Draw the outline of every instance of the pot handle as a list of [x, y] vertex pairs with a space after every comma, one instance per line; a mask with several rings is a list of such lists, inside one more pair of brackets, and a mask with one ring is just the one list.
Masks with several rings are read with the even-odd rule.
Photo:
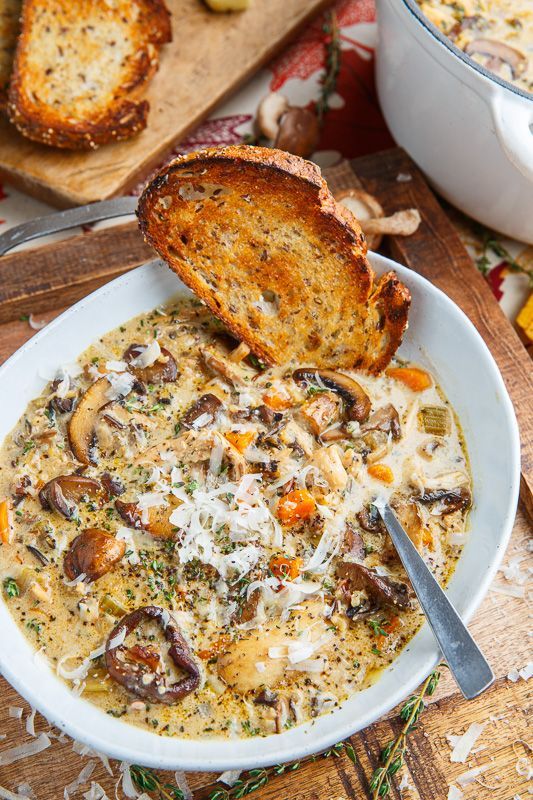
[[491, 109], [496, 135], [507, 156], [512, 163], [529, 181], [533, 182], [533, 103], [529, 103], [524, 107], [515, 101], [515, 97], [509, 98], [502, 93], [491, 97]]

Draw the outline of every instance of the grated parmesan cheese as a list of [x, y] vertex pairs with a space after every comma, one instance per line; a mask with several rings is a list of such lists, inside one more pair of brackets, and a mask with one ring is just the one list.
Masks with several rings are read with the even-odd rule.
[[110, 372], [107, 376], [107, 379], [110, 385], [106, 393], [106, 397], [110, 400], [117, 400], [129, 394], [133, 387], [135, 381], [134, 376], [127, 372], [121, 373]]
[[182, 771], [176, 771], [174, 774], [175, 783], [181, 791], [185, 800], [193, 800], [193, 794], [191, 790], [187, 781], [185, 773]]
[[464, 796], [463, 792], [454, 785], [450, 785], [448, 792], [447, 800], [461, 800]]
[[50, 747], [51, 743], [50, 739], [45, 733], [41, 733], [37, 738], [30, 742], [11, 748], [0, 753], [0, 766], [6, 766], [18, 761], [35, 755]]
[[129, 366], [123, 361], [111, 360], [106, 362], [106, 369], [110, 372], [116, 372], [120, 373], [122, 372], [126, 372]]
[[241, 770], [229, 770], [222, 773], [218, 778], [218, 782], [223, 783], [231, 788], [235, 785], [239, 778], [241, 774]]
[[157, 340], [153, 340], [151, 343], [139, 349], [139, 355], [131, 361], [131, 366], [138, 368], [145, 368], [154, 364], [161, 356], [161, 349]]
[[[465, 763], [474, 745], [486, 726], [487, 723], [481, 723], [473, 722], [463, 734], [454, 742], [453, 749], [450, 756], [450, 761], [457, 763]], [[451, 740], [447, 737], [449, 742]]]
[[35, 730], [35, 723], [36, 709], [31, 706], [31, 711], [28, 716], [26, 720], [26, 732], [33, 737], [37, 736], [36, 735]]
[[27, 800], [28, 796], [27, 794], [15, 793], [11, 791], [4, 787], [0, 786], [0, 796], [1, 800]]
[[76, 779], [66, 786], [65, 786], [63, 795], [65, 800], [69, 800], [71, 794], [75, 793], [83, 784], [87, 783], [96, 766], [96, 761], [89, 761], [82, 769]]
[[510, 585], [508, 586], [500, 584], [494, 584], [490, 586], [489, 591], [500, 594], [512, 597], [523, 599], [525, 596], [525, 591], [524, 586], [516, 585]]
[[458, 784], [462, 787], [464, 787], [472, 783], [476, 780], [479, 775], [489, 768], [490, 764], [486, 764], [467, 771], [468, 772], [463, 773], [456, 778]]
[[101, 785], [93, 781], [91, 784], [90, 789], [86, 792], [83, 795], [84, 800], [109, 800], [109, 799], [105, 791]]
[[119, 765], [119, 769], [121, 773], [122, 790], [127, 798], [138, 798], [138, 793], [134, 786], [130, 771], [130, 763], [123, 761]]

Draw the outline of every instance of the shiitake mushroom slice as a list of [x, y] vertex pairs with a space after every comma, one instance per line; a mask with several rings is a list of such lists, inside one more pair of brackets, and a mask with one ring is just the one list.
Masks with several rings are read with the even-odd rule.
[[77, 504], [84, 496], [95, 498], [103, 494], [103, 487], [98, 480], [74, 473], [55, 477], [46, 483], [39, 492], [39, 499], [43, 508], [47, 510], [53, 510], [70, 520], [74, 519], [77, 515]]
[[[123, 617], [110, 633], [106, 643], [105, 662], [110, 676], [133, 694], [153, 702], [169, 705], [175, 704], [197, 689], [200, 683], [200, 671], [190, 648], [177, 625], [167, 611], [157, 606], [146, 606], [137, 609]], [[133, 651], [124, 644], [124, 638], [137, 629], [145, 621], [155, 621], [161, 628], [169, 645], [168, 654], [178, 669], [183, 672], [185, 676], [168, 685], [165, 670], [157, 668], [161, 661], [160, 657], [156, 662], [157, 651], [151, 645], [149, 649], [135, 643]]]

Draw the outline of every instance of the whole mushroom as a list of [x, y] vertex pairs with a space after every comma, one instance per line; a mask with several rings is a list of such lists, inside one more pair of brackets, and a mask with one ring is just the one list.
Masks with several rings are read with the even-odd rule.
[[301, 107], [289, 107], [281, 118], [279, 129], [274, 143], [274, 147], [307, 159], [317, 149], [320, 138], [320, 122], [315, 112]]
[[71, 543], [64, 559], [64, 569], [67, 579], [72, 581], [84, 574], [86, 582], [93, 582], [111, 570], [114, 565], [123, 557], [126, 549], [125, 542], [100, 529], [90, 528], [80, 533]]

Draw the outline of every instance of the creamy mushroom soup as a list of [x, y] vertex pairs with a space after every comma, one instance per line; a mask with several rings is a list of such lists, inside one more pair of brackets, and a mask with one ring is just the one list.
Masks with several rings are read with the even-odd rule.
[[428, 19], [433, 23], [461, 49], [465, 51], [472, 59], [500, 77], [515, 84], [527, 92], [533, 92], [533, 5], [531, 0], [451, 0], [418, 0], [421, 9]]
[[40, 397], [32, 402], [2, 448], [0, 475], [0, 571], [4, 599], [20, 628], [69, 687], [109, 714], [168, 736], [259, 736], [278, 733], [331, 710], [371, 682], [394, 659], [421, 624], [421, 612], [372, 501], [388, 497], [419, 551], [441, 582], [445, 582], [461, 550], [471, 495], [467, 458], [457, 419], [432, 376], [421, 368], [397, 360], [382, 375], [299, 367], [266, 369], [196, 301], [182, 302], [135, 319], [105, 336], [81, 356], [78, 367], [61, 369]]

